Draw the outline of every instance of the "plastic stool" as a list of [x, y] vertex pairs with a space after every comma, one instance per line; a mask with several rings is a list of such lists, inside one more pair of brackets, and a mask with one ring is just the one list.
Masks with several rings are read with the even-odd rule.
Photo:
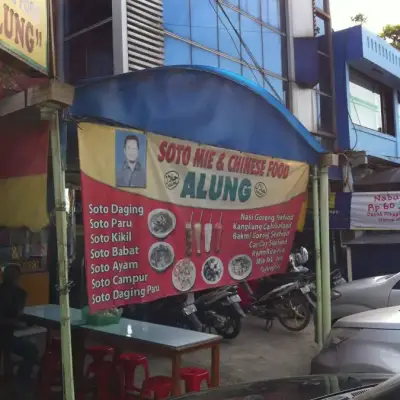
[[136, 368], [141, 366], [144, 370], [145, 376], [145, 381], [149, 380], [149, 372], [148, 361], [147, 357], [141, 354], [133, 353], [124, 353], [119, 356], [118, 362], [118, 371], [120, 386], [121, 396], [121, 400], [125, 400], [127, 397], [127, 395], [131, 395], [135, 393], [140, 393], [141, 389], [135, 385], [135, 376]]
[[[155, 400], [163, 400], [168, 398], [172, 394], [173, 384], [172, 378], [167, 376], [154, 376], [145, 381], [144, 382], [140, 394], [140, 399], [145, 399], [152, 398]], [[154, 395], [154, 397], [151, 396]]]
[[197, 392], [201, 390], [201, 384], [206, 381], [208, 388], [210, 385], [209, 372], [205, 369], [193, 367], [188, 367], [186, 368], [181, 368], [180, 373], [181, 379], [185, 381], [185, 388], [187, 393], [192, 392]]
[[110, 388], [113, 371], [114, 363], [115, 362], [106, 360], [104, 359], [109, 356], [113, 357], [115, 352], [114, 348], [106, 346], [94, 346], [86, 349], [86, 355], [90, 356], [93, 360], [88, 366], [85, 372], [84, 377], [83, 387], [78, 398], [83, 399], [89, 393], [97, 392], [96, 400], [110, 400]]

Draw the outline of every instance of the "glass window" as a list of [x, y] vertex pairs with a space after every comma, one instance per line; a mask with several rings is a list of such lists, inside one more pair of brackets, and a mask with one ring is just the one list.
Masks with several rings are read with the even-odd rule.
[[286, 75], [285, 70], [284, 72], [282, 53], [283, 55], [282, 42], [283, 39], [281, 35], [268, 29], [269, 28], [262, 27], [263, 63], [263, 68], [269, 71], [282, 76]]
[[326, 34], [327, 30], [327, 24], [325, 20], [317, 16], [316, 19], [316, 30], [315, 35], [318, 39], [318, 49], [322, 52], [329, 54], [328, 38]]
[[224, 69], [237, 74], [240, 75], [241, 73], [241, 69], [242, 65], [238, 63], [221, 56], [219, 58], [219, 64], [221, 69]]
[[66, 70], [67, 80], [71, 83], [76, 83], [82, 80], [87, 79], [113, 75], [113, 54], [112, 31], [112, 21], [99, 27], [86, 32], [66, 41], [65, 45], [66, 57]]
[[240, 0], [240, 9], [249, 14], [257, 18], [261, 18], [260, 11], [260, 0]]
[[112, 17], [112, 0], [66, 0], [65, 5], [65, 36], [67, 36], [93, 25], [108, 18]]
[[168, 4], [165, 4], [163, 11], [163, 15], [164, 25], [167, 30], [180, 36], [185, 38], [190, 39], [190, 13], [189, 0], [168, 0]]
[[263, 78], [261, 73], [257, 70], [249, 68], [250, 67], [243, 66], [243, 77], [252, 81], [256, 83], [260, 86], [263, 87]]
[[218, 55], [206, 50], [199, 48], [195, 46], [192, 46], [192, 63], [195, 65], [205, 65], [209, 66], [218, 67]]
[[239, 7], [239, 0], [225, 0], [226, 2], [227, 3], [228, 3], [234, 6]]
[[318, 130], [323, 132], [332, 133], [333, 131], [333, 104], [332, 97], [316, 92], [317, 116]]
[[191, 45], [181, 40], [170, 37], [166, 35], [164, 43], [164, 49], [165, 65], [180, 65], [184, 64], [188, 65], [191, 64]]
[[190, 9], [192, 32], [192, 40], [207, 47], [214, 49], [218, 49], [217, 19], [218, 17], [214, 9], [208, 1], [190, 0]]
[[284, 31], [284, 25], [283, 21], [284, 11], [284, 0], [261, 0], [261, 17], [262, 21], [272, 26]]
[[[241, 58], [240, 53], [240, 42], [238, 37], [227, 19], [221, 10], [219, 8], [218, 12], [219, 18], [218, 24], [219, 36], [218, 34], [219, 42], [219, 51], [223, 53], [239, 59]], [[235, 11], [227, 7], [223, 7], [234, 27], [239, 31], [239, 14]]]
[[[240, 19], [241, 35], [244, 42], [250, 50], [253, 56], [256, 60], [261, 67], [263, 63], [263, 53], [261, 37], [261, 26], [260, 24], [241, 14]], [[248, 51], [241, 45], [242, 59], [246, 62], [253, 65], [254, 63], [250, 57]]]
[[380, 86], [377, 83], [351, 71], [350, 76], [350, 114], [354, 123], [376, 131], [383, 132], [382, 103], [382, 98]]
[[316, 7], [322, 10], [325, 10], [324, 1], [325, 0], [315, 0], [315, 3]]
[[332, 90], [331, 89], [331, 79], [330, 58], [324, 54], [319, 53], [318, 55], [319, 61], [319, 81], [318, 90], [327, 94], [331, 94]]
[[285, 104], [286, 104], [286, 82], [280, 79], [274, 77], [268, 76], [267, 75], [268, 80], [268, 84], [265, 80], [263, 81], [264, 87], [271, 94], [275, 97], [276, 97], [275, 93], [272, 91], [271, 86], [272, 86], [279, 97], [277, 99]]

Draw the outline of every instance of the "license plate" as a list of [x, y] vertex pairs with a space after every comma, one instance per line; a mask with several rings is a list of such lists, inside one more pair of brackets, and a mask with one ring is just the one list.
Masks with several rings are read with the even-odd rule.
[[194, 304], [190, 304], [192, 305], [187, 306], [183, 309], [183, 313], [186, 315], [190, 315], [196, 312], [197, 310], [196, 306]]
[[300, 289], [302, 293], [306, 293], [310, 292], [310, 289], [308, 285], [305, 286], [300, 288]]
[[228, 299], [229, 302], [232, 303], [236, 303], [241, 302], [241, 297], [238, 295], [232, 295], [234, 296], [230, 296]]

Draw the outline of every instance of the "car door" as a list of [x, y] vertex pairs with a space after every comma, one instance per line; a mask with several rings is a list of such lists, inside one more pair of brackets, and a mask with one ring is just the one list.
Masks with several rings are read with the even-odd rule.
[[393, 306], [400, 305], [400, 274], [396, 274], [393, 278], [394, 282], [394, 284], [390, 292], [388, 300], [388, 307]]

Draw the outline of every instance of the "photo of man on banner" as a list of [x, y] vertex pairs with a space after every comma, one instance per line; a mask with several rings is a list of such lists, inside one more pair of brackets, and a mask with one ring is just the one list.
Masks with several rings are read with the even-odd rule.
[[118, 131], [117, 129], [115, 140], [115, 156], [116, 186], [119, 187], [146, 188], [146, 166], [147, 144], [147, 139], [145, 135], [139, 135], [124, 131]]

